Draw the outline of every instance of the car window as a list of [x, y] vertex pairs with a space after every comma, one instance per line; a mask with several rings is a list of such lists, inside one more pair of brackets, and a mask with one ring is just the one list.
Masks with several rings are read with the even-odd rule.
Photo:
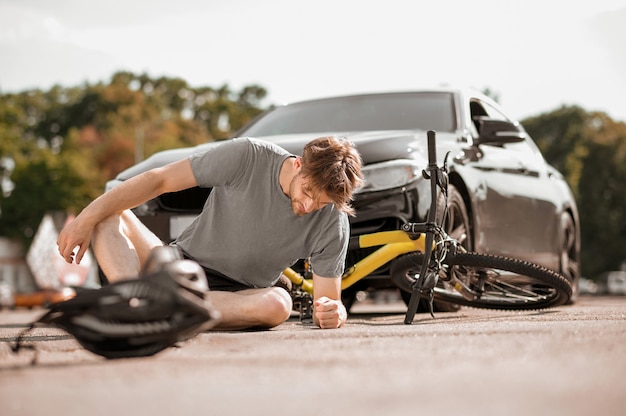
[[505, 121], [512, 121], [498, 110], [492, 106], [487, 103], [475, 99], [470, 101], [470, 107], [471, 117], [473, 125], [477, 133], [479, 130], [479, 125], [477, 119], [477, 117], [485, 116], [493, 119]]
[[415, 129], [454, 132], [456, 127], [453, 98], [452, 93], [400, 93], [396, 94], [380, 94], [333, 98], [292, 104], [274, 109], [239, 134], [257, 137], [284, 134], [384, 130], [411, 130]]
[[[543, 159], [539, 150], [533, 140], [528, 135], [525, 141], [505, 144], [501, 146], [511, 151], [515, 151], [518, 154], [520, 158], [528, 163], [533, 160], [537, 160], [541, 163]], [[472, 100], [470, 103], [470, 108], [472, 120], [478, 132], [478, 125], [475, 116], [486, 116], [493, 119], [505, 121], [513, 121], [496, 108], [485, 102], [477, 100]]]

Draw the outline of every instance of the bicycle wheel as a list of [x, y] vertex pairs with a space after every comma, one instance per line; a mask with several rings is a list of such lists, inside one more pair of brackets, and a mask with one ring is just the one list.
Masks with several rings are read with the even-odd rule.
[[[549, 308], [565, 304], [573, 293], [570, 283], [558, 273], [530, 262], [505, 257], [471, 252], [467, 253], [458, 253], [455, 257], [453, 266], [447, 273], [455, 273], [455, 277], [477, 294], [476, 299], [467, 299], [441, 278], [434, 290], [434, 299], [466, 306], [491, 309], [523, 310]], [[402, 290], [411, 292], [413, 284], [420, 271], [424, 253], [414, 252], [400, 257], [394, 261], [391, 267], [391, 280]]]

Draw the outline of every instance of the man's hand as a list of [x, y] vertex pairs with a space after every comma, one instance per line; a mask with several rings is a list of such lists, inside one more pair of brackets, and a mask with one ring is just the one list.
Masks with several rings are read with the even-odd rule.
[[343, 303], [339, 300], [333, 300], [325, 296], [323, 296], [314, 301], [314, 321], [323, 329], [333, 329], [341, 327], [346, 322], [347, 316], [347, 312]]
[[[60, 233], [57, 242], [59, 253], [68, 263], [72, 263], [75, 260], [78, 265], [81, 261], [90, 244], [93, 228], [90, 226], [81, 226], [81, 222], [78, 217], [76, 219], [65, 226]], [[75, 247], [78, 247], [78, 251], [74, 253]]]

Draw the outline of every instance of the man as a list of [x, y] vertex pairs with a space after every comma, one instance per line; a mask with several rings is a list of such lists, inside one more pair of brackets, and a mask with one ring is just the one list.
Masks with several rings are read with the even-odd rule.
[[61, 256], [68, 262], [80, 262], [91, 242], [97, 260], [110, 282], [136, 276], [152, 249], [164, 244], [129, 210], [166, 192], [174, 192], [197, 186], [213, 188], [202, 212], [173, 244], [181, 250], [184, 256], [198, 262], [206, 271], [209, 288], [208, 299], [222, 315], [219, 329], [242, 329], [254, 327], [273, 328], [289, 318], [292, 308], [291, 297], [285, 290], [274, 286], [282, 271], [299, 259], [310, 258], [313, 271], [314, 291], [314, 323], [322, 328], [339, 328], [346, 322], [347, 312], [341, 301], [341, 279], [349, 237], [348, 215], [354, 214], [350, 204], [353, 192], [362, 182], [361, 160], [357, 151], [347, 140], [324, 136], [305, 145], [302, 157], [292, 155], [279, 147], [267, 142], [246, 138], [235, 139], [210, 150], [133, 177], [95, 200], [61, 231], [57, 242]]

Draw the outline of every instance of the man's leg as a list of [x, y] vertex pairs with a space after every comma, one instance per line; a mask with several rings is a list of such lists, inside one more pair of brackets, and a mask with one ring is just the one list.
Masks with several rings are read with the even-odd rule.
[[[133, 278], [137, 277], [141, 267], [147, 259], [152, 249], [163, 245], [162, 241], [155, 235], [130, 211], [125, 211], [120, 215], [114, 215], [101, 222], [95, 229], [92, 244], [95, 256], [102, 270], [110, 282], [126, 278]], [[216, 329], [223, 329], [234, 330], [252, 328], [271, 328], [279, 325], [289, 318], [292, 308], [292, 300], [288, 292], [281, 288], [273, 287], [260, 289], [248, 289], [235, 292], [217, 291], [209, 291], [206, 296], [214, 308], [220, 312], [221, 320]]]
[[292, 310], [292, 298], [283, 288], [272, 287], [260, 289], [248, 289], [236, 292], [214, 291], [209, 291], [206, 296], [215, 309], [221, 313], [221, 320], [215, 329], [237, 330], [251, 328], [270, 328], [280, 325], [288, 319]]
[[103, 272], [109, 281], [113, 282], [127, 278], [136, 278], [142, 265], [148, 257], [153, 247], [162, 246], [163, 242], [142, 223], [131, 211], [128, 210], [119, 215], [114, 215], [104, 220], [96, 226], [92, 240], [94, 254]]

